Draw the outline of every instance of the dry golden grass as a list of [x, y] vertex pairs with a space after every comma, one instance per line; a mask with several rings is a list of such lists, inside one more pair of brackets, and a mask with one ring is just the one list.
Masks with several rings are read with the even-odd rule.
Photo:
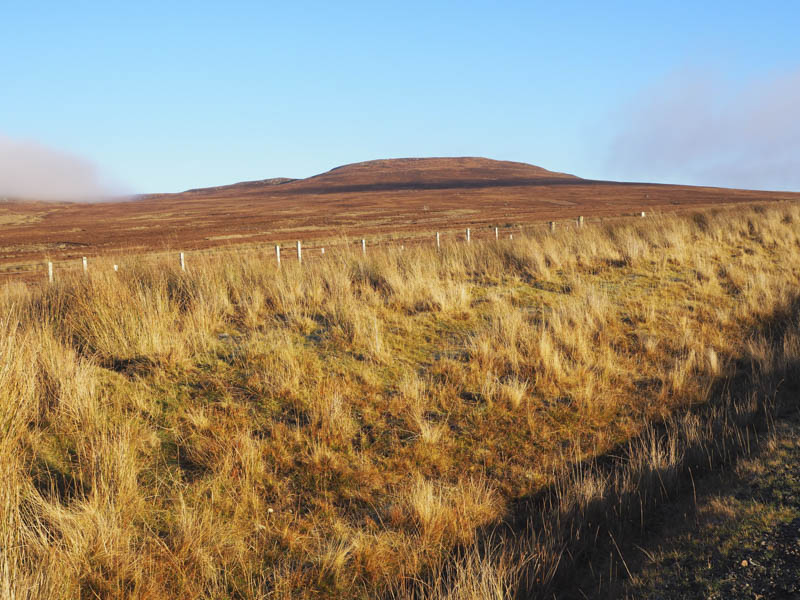
[[[693, 442], [710, 439], [702, 423], [686, 411], [712, 400], [719, 383], [750, 363], [757, 372], [779, 372], [800, 356], [800, 337], [783, 337], [779, 349], [763, 328], [796, 299], [800, 270], [800, 207], [788, 204], [678, 217], [663, 216], [468, 245], [359, 253], [330, 249], [323, 259], [276, 268], [270, 252], [188, 257], [188, 272], [163, 261], [121, 260], [119, 274], [100, 262], [87, 277], [77, 273], [40, 288], [9, 284], [0, 291], [0, 588], [4, 597], [285, 598], [404, 596], [501, 599], [522, 585], [533, 592], [549, 589], [576, 526], [568, 519], [609, 494], [669, 486]], [[550, 487], [559, 503], [510, 549], [478, 539], [493, 525], [516, 516], [515, 501]], [[636, 440], [623, 476], [566, 467], [605, 453], [629, 439]], [[677, 416], [683, 417], [666, 443], [649, 434], [648, 424]]]

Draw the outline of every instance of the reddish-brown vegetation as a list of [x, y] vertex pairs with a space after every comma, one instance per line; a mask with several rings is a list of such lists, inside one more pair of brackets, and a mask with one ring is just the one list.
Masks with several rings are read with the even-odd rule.
[[491, 235], [488, 227], [514, 227], [543, 221], [587, 217], [610, 217], [647, 211], [668, 211], [730, 203], [799, 198], [798, 194], [684, 186], [591, 181], [525, 164], [476, 158], [384, 159], [340, 167], [304, 180], [273, 179], [169, 194], [146, 195], [133, 201], [90, 204], [0, 203], [0, 273], [43, 274], [43, 260], [69, 260], [77, 257], [153, 251], [173, 247], [190, 250], [237, 244], [253, 245], [301, 240], [317, 243], [346, 236], [371, 238], [372, 243], [388, 237], [410, 240], [437, 230], [445, 231], [473, 227], [476, 237]]

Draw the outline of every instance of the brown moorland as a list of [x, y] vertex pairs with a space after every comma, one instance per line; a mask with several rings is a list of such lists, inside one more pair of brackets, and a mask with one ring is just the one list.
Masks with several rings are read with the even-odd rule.
[[615, 217], [644, 211], [659, 212], [701, 208], [729, 203], [799, 199], [798, 194], [701, 187], [587, 180], [522, 163], [475, 158], [408, 158], [371, 161], [343, 166], [310, 178], [299, 180], [280, 178], [186, 191], [178, 194], [152, 194], [124, 202], [82, 203], [0, 202], [0, 275], [42, 276], [45, 260], [70, 261], [80, 257], [151, 252], [174, 248], [195, 250], [234, 245], [257, 245], [303, 240], [313, 246], [348, 237], [369, 239], [372, 244], [387, 239], [410, 241], [430, 238], [434, 230], [451, 231], [472, 227], [476, 237], [493, 235], [489, 227], [500, 226], [505, 234], [513, 228], [550, 220]]

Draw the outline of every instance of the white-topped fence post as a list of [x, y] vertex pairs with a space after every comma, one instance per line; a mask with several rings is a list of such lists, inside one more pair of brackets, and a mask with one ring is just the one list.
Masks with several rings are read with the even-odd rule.
[[498, 227], [495, 227], [494, 229], [495, 235], [495, 239], [498, 240], [499, 238], [499, 232]]
[[180, 266], [181, 270], [185, 272], [186, 268], [185, 267], [185, 257], [184, 252], [180, 252], [179, 254], [179, 258]]
[[577, 221], [578, 227], [583, 227], [584, 225], [584, 218], [583, 216], [579, 216]]
[[466, 230], [466, 242], [469, 243], [470, 243], [470, 230], [468, 227]]
[[438, 251], [440, 248], [440, 234], [437, 230], [436, 235], [436, 245]]
[[361, 239], [361, 244], [362, 254], [365, 255], [366, 255], [366, 243], [365, 239]]
[[640, 214], [640, 215], [642, 218], [646, 217], [646, 212], [642, 211]]
[[88, 275], [88, 266], [87, 257], [83, 256], [85, 257], [82, 257], [82, 265], [84, 273]]
[[302, 247], [301, 242], [299, 239], [296, 243], [296, 244], [298, 263], [302, 263]]
[[280, 268], [281, 260], [281, 251], [280, 244], [276, 244], [275, 249], [276, 258], [277, 264]]
[[53, 263], [50, 260], [48, 263], [48, 280], [51, 285], [54, 281]]

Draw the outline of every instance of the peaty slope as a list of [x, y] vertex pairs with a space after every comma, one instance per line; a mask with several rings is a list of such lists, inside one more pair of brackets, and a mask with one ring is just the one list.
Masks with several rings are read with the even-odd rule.
[[735, 203], [799, 198], [797, 194], [699, 187], [592, 181], [522, 163], [476, 158], [410, 158], [372, 161], [347, 165], [303, 180], [271, 179], [187, 191], [182, 193], [144, 196], [132, 202], [54, 204], [0, 203], [0, 225], [4, 239], [0, 248], [0, 269], [6, 273], [27, 273], [29, 277], [41, 277], [45, 260], [67, 260], [72, 264], [82, 256], [96, 257], [102, 255], [112, 257], [173, 249], [190, 251], [234, 244], [262, 247], [302, 240], [311, 246], [341, 242], [345, 237], [366, 238], [371, 246], [392, 239], [397, 243], [430, 242], [435, 231], [441, 231], [445, 239], [469, 226], [476, 238], [492, 235], [496, 225], [508, 233], [549, 220], [570, 220], [580, 215], [590, 218], [608, 218], [657, 211], [670, 211]]

